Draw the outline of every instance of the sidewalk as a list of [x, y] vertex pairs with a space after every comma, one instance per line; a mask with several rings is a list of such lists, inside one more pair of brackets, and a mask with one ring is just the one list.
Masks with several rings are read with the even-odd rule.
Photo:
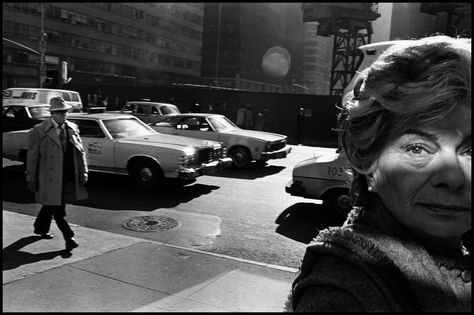
[[34, 217], [3, 210], [3, 312], [210, 312], [281, 312], [295, 275], [295, 269], [247, 261], [215, 254], [73, 225], [79, 247], [74, 249], [70, 258], [64, 251], [64, 242], [56, 224], [52, 223], [51, 231], [56, 237], [51, 240], [43, 240], [31, 233]]

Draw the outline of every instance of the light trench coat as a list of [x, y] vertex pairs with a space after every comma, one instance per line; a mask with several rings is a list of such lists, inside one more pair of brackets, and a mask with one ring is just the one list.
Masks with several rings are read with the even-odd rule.
[[[63, 171], [63, 159], [64, 153], [57, 132], [50, 118], [32, 128], [29, 133], [27, 157], [26, 181], [36, 183], [37, 187], [35, 194], [35, 200], [42, 205], [61, 205], [63, 189], [62, 181]], [[65, 195], [66, 198], [73, 197], [77, 200], [86, 199], [88, 196], [86, 189], [80, 184], [80, 180], [88, 171], [85, 153], [79, 133], [77, 125], [66, 120], [65, 125], [68, 132], [68, 140], [73, 144], [74, 176], [72, 195]]]

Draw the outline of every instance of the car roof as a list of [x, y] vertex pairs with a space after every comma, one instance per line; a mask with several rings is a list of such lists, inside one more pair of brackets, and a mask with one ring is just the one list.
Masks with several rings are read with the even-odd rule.
[[34, 88], [24, 87], [26, 88], [19, 87], [16, 87], [12, 88], [8, 88], [5, 90], [18, 90], [35, 91], [59, 91], [70, 92], [79, 93], [79, 92], [71, 90], [57, 89], [39, 88]]
[[204, 118], [212, 116], [224, 116], [224, 115], [212, 113], [183, 113], [179, 114], [173, 114], [169, 116], [172, 117], [202, 117]]
[[20, 107], [29, 107], [27, 108], [34, 107], [50, 107], [50, 105], [49, 104], [45, 104], [38, 103], [34, 104], [9, 104], [3, 105], [4, 108], [7, 107], [15, 106]]
[[168, 103], [158, 102], [142, 101], [127, 101], [127, 104], [130, 103], [144, 104], [157, 105], [164, 106], [162, 105], [168, 106], [172, 106], [176, 107], [176, 105]]
[[135, 116], [126, 114], [118, 113], [89, 113], [84, 112], [80, 113], [70, 113], [68, 114], [68, 118], [90, 118], [104, 120], [114, 119], [121, 118], [131, 118], [135, 119]]

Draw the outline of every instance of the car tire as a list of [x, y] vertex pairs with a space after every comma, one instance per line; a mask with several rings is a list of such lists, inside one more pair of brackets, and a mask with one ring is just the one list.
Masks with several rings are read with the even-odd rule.
[[339, 189], [335, 190], [333, 190], [328, 193], [325, 199], [327, 204], [331, 210], [334, 210], [339, 214], [346, 216], [350, 210], [352, 206], [352, 200], [350, 195], [349, 190]]
[[240, 147], [235, 147], [230, 150], [230, 157], [232, 158], [233, 164], [236, 168], [241, 168], [247, 165], [251, 162], [251, 158], [249, 150], [247, 148], [239, 146]]
[[134, 183], [139, 187], [146, 190], [151, 190], [158, 187], [158, 186], [163, 180], [163, 174], [161, 169], [155, 162], [148, 160], [139, 160], [134, 163], [131, 167], [130, 174], [132, 178]]

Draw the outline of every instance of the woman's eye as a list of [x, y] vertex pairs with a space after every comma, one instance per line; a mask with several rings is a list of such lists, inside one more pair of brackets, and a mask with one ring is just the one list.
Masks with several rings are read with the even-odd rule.
[[463, 152], [469, 156], [472, 156], [472, 147], [470, 146]]
[[422, 154], [428, 152], [427, 148], [424, 146], [417, 144], [413, 145], [408, 146], [406, 150], [411, 153], [417, 155]]

